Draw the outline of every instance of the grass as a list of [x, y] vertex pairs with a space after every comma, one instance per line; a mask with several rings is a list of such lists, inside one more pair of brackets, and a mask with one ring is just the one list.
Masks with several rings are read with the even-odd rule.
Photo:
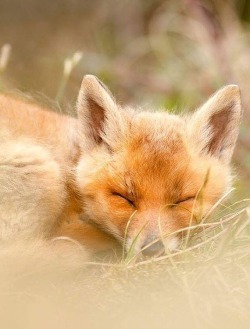
[[60, 240], [50, 242], [46, 245], [40, 241], [32, 242], [0, 243], [0, 322], [8, 328], [54, 328], [58, 326], [62, 328], [176, 328], [224, 328], [249, 327], [250, 311], [250, 215], [249, 200], [243, 200], [226, 207], [222, 199], [213, 210], [216, 214], [210, 214], [211, 218], [190, 227], [189, 240], [184, 239], [181, 247], [173, 253], [150, 259], [134, 261], [137, 255], [114, 262], [103, 259], [96, 261], [73, 241], [69, 241], [69, 249], [61, 250]]

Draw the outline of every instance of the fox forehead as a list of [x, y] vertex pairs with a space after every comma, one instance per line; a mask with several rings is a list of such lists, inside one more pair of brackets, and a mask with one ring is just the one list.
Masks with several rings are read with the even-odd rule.
[[173, 155], [178, 152], [180, 153], [185, 151], [185, 125], [184, 120], [177, 116], [166, 113], [148, 113], [142, 112], [132, 118], [131, 121], [128, 142], [130, 152], [136, 151], [137, 153], [140, 149], [141, 153], [145, 152], [145, 157], [152, 155], [156, 157], [158, 155], [166, 161], [166, 159], [169, 155]]
[[185, 126], [184, 121], [179, 117], [165, 113], [145, 113], [135, 116], [131, 121], [128, 137], [121, 146], [121, 150], [114, 157], [110, 171], [111, 181], [111, 186], [120, 186], [134, 199], [155, 199], [159, 201], [168, 198], [169, 200], [178, 199], [184, 193], [195, 193], [198, 188], [195, 177], [191, 178], [195, 172], [192, 169], [192, 155], [188, 147], [185, 134]]

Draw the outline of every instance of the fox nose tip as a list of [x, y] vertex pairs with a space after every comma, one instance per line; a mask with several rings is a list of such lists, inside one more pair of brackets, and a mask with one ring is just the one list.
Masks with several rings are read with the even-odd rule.
[[158, 241], [153, 244], [147, 247], [146, 247], [149, 243], [144, 244], [142, 247], [143, 250], [142, 251], [143, 256], [148, 256], [152, 257], [154, 256], [158, 256], [164, 253], [164, 246], [162, 242], [160, 241]]

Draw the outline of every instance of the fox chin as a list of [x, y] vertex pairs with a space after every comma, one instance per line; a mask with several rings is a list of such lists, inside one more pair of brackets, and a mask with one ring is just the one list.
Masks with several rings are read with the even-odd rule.
[[19, 238], [35, 238], [52, 239], [59, 236], [68, 237], [93, 250], [105, 250], [117, 244], [123, 245], [128, 253], [132, 245], [134, 250], [148, 256], [154, 256], [162, 253], [166, 249], [173, 250], [177, 248], [187, 228], [200, 222], [208, 212], [231, 187], [232, 179], [230, 163], [238, 135], [242, 112], [239, 87], [235, 85], [228, 85], [216, 92], [198, 109], [192, 114], [176, 115], [163, 111], [140, 111], [134, 108], [120, 106], [105, 85], [94, 76], [86, 75], [83, 79], [76, 105], [77, 118], [57, 113], [31, 102], [4, 94], [0, 95], [0, 239], [7, 240]]

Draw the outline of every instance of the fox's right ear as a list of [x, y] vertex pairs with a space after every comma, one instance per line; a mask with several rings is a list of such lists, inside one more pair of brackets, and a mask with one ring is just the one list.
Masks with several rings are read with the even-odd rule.
[[192, 135], [192, 140], [194, 140], [201, 152], [212, 155], [225, 163], [229, 163], [235, 146], [239, 131], [239, 126], [241, 119], [242, 112], [240, 91], [238, 85], [228, 85], [220, 90], [211, 97], [209, 99], [192, 117], [190, 127]]
[[[90, 150], [103, 143], [110, 144], [108, 135], [111, 135], [114, 140], [119, 133], [120, 119], [119, 109], [110, 91], [99, 79], [92, 75], [86, 75], [83, 79], [77, 102], [77, 110], [81, 140], [81, 146], [86, 150]], [[107, 146], [111, 148], [111, 144]]]

